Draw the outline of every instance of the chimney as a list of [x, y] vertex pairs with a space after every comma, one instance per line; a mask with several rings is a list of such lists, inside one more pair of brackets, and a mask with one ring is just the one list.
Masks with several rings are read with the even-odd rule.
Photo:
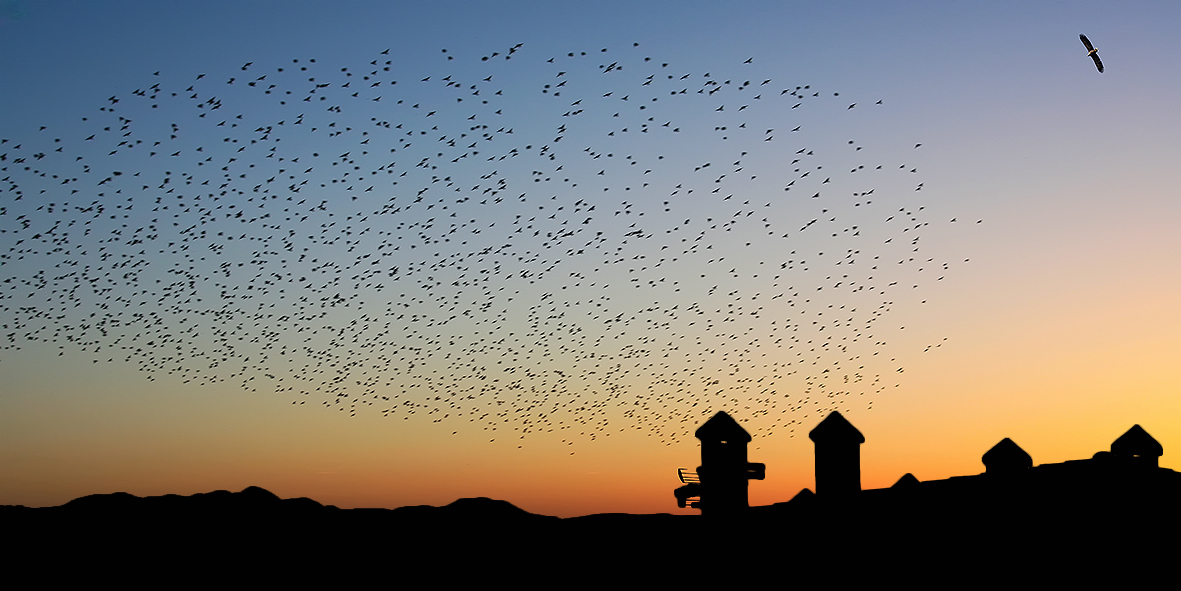
[[861, 490], [860, 475], [860, 452], [859, 447], [865, 440], [862, 434], [835, 410], [822, 421], [808, 434], [815, 445], [816, 494], [821, 498], [834, 498], [854, 495]]

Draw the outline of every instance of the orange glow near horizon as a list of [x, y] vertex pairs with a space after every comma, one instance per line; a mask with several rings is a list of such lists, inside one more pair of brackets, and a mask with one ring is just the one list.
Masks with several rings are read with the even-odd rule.
[[[527, 441], [520, 445], [471, 441], [472, 437], [443, 435], [427, 429], [394, 431], [378, 428], [390, 420], [377, 417], [342, 418], [296, 406], [277, 414], [266, 400], [239, 400], [237, 414], [211, 417], [209, 400], [171, 399], [126, 391], [78, 401], [59, 393], [62, 404], [6, 414], [2, 427], [12, 437], [18, 425], [41, 425], [42, 444], [30, 443], [30, 449], [3, 447], [0, 458], [7, 472], [25, 475], [9, 485], [4, 504], [56, 505], [86, 494], [123, 491], [138, 495], [186, 494], [259, 485], [283, 497], [304, 497], [347, 508], [446, 504], [461, 497], [483, 496], [507, 500], [529, 511], [566, 517], [606, 512], [695, 514], [675, 507], [676, 467], [697, 467], [700, 447], [696, 439], [667, 447], [637, 433], [618, 434], [589, 449], [568, 450]], [[1148, 408], [1161, 408], [1178, 384], [1138, 384], [1135, 391], [1143, 397], [1107, 405], [1100, 396], [1115, 379], [1082, 389], [1080, 384], [1058, 384], [1081, 401], [1070, 415], [1030, 405], [1028, 394], [1005, 392], [1003, 404], [980, 404], [980, 396], [965, 396], [949, 407], [937, 391], [946, 386], [969, 392], [995, 389], [961, 368], [944, 375], [932, 368], [922, 381], [898, 387], [891, 404], [845, 414], [867, 438], [861, 449], [863, 489], [889, 487], [908, 471], [923, 481], [982, 472], [981, 455], [1002, 438], [1010, 437], [1032, 455], [1036, 464], [1088, 458], [1138, 423], [1166, 447], [1162, 467], [1171, 467], [1168, 450], [1178, 448], [1177, 425], [1156, 422]], [[782, 434], [754, 437], [748, 459], [767, 464], [767, 480], [750, 482], [751, 505], [782, 503], [813, 484], [812, 446], [803, 427], [793, 437]], [[749, 431], [758, 427], [732, 411]], [[205, 393], [213, 398], [235, 395], [230, 391]], [[1068, 429], [1045, 424], [1057, 416]], [[91, 379], [87, 385], [102, 391], [104, 383]], [[1050, 387], [1036, 380], [1032, 387]]]

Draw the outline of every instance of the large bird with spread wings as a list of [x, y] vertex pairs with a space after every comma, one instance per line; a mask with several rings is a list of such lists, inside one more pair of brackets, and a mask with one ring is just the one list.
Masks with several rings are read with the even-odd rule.
[[1104, 71], [1104, 67], [1097, 53], [1097, 49], [1094, 48], [1088, 39], [1084, 34], [1079, 34], [1080, 39], [1088, 51], [1088, 56], [1092, 58], [1100, 74]]

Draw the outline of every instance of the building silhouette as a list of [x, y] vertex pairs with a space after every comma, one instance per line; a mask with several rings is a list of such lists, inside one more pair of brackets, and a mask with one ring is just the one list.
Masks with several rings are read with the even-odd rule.
[[[860, 448], [866, 438], [838, 412], [831, 412], [808, 434], [815, 447], [815, 492], [806, 488], [789, 501], [768, 506], [749, 508], [748, 514], [765, 516], [825, 514], [825, 519], [876, 525], [903, 538], [906, 531], [932, 532], [952, 527], [992, 531], [1004, 523], [1013, 531], [1024, 531], [1035, 523], [1063, 531], [1084, 525], [1094, 532], [1121, 522], [1129, 515], [1138, 514], [1173, 519], [1181, 515], [1181, 473], [1158, 466], [1164, 447], [1137, 424], [1111, 442], [1110, 449], [1095, 453], [1091, 458], [1035, 465], [1032, 457], [1010, 438], [1003, 439], [982, 455], [983, 473], [922, 482], [908, 472], [889, 488], [862, 490], [860, 480]], [[702, 464], [693, 483], [693, 473], [680, 472], [684, 485], [675, 491], [679, 506], [703, 509], [703, 516], [716, 506], [721, 514], [747, 508], [746, 484], [750, 478], [762, 479], [766, 470], [762, 464], [746, 464], [746, 446], [751, 437], [728, 415], [719, 412], [696, 432], [702, 443]]]
[[816, 494], [826, 496], [851, 496], [861, 491], [860, 472], [860, 446], [865, 440], [864, 436], [838, 412], [833, 411], [809, 433], [809, 438], [815, 443], [815, 478]]
[[679, 506], [683, 508], [688, 506], [702, 510], [703, 515], [727, 514], [749, 508], [748, 493], [749, 479], [763, 480], [765, 476], [765, 464], [747, 462], [747, 446], [751, 440], [750, 435], [732, 418], [724, 412], [719, 412], [695, 431], [695, 435], [701, 442], [701, 464], [695, 473], [680, 469], [678, 475], [683, 485], [674, 492]]

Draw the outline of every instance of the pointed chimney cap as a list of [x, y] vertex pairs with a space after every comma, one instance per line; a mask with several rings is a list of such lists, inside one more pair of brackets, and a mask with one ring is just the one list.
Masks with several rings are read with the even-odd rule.
[[1125, 456], [1158, 457], [1163, 455], [1163, 446], [1137, 424], [1114, 441], [1111, 445], [1111, 453], [1116, 455]]
[[986, 471], [1005, 471], [1024, 468], [1031, 468], [1033, 464], [1031, 456], [1010, 439], [1006, 437], [983, 455], [982, 460], [986, 467]]
[[720, 411], [698, 428], [695, 433], [695, 437], [701, 440], [718, 441], [740, 441], [749, 442], [753, 439], [738, 423], [725, 412]]
[[809, 438], [816, 443], [833, 442], [850, 442], [861, 444], [865, 442], [864, 436], [837, 411], [833, 411], [809, 433]]

